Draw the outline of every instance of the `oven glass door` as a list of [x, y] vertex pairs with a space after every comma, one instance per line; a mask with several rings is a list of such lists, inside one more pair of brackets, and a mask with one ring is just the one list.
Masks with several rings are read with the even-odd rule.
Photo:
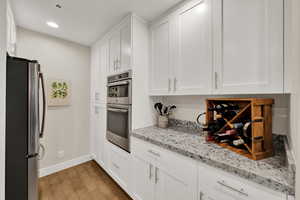
[[108, 87], [108, 97], [112, 97], [111, 98], [115, 97], [119, 97], [123, 98], [124, 97], [129, 97], [129, 84], [124, 84], [120, 85], [113, 85]]
[[129, 135], [129, 131], [130, 127], [129, 126], [129, 122], [130, 110], [125, 108], [108, 107], [107, 112], [107, 129], [108, 131], [125, 139], [128, 139]]

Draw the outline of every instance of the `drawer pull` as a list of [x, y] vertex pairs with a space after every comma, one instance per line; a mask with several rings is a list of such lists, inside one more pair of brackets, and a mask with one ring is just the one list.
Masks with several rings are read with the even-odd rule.
[[200, 192], [200, 200], [203, 200], [203, 192]]
[[149, 153], [157, 157], [160, 157], [160, 154], [155, 152], [152, 150], [148, 150]]
[[232, 187], [226, 184], [225, 181], [218, 181], [217, 183], [222, 186], [232, 191], [239, 193], [240, 195], [247, 196], [248, 198], [249, 195], [243, 191], [245, 190], [243, 189], [239, 189], [241, 190]]
[[156, 166], [155, 171], [155, 184], [157, 184], [159, 180], [158, 173], [158, 168]]
[[152, 177], [152, 166], [153, 168], [152, 164], [149, 164], [149, 178], [151, 181]]
[[117, 164], [113, 163], [112, 162], [113, 166], [117, 169], [121, 169], [120, 168]]

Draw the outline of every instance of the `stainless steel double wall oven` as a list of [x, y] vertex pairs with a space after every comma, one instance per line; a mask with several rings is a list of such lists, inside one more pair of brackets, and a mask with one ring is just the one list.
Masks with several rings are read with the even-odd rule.
[[129, 152], [130, 152], [129, 143], [129, 137], [131, 129], [131, 118], [132, 106], [131, 108], [132, 100], [132, 74], [131, 70], [120, 74], [109, 76], [107, 80], [108, 84], [107, 85], [107, 139], [112, 143]]

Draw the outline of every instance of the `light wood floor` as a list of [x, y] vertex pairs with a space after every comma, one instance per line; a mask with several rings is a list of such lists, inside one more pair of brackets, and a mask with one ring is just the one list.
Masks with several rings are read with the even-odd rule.
[[63, 171], [41, 178], [39, 185], [40, 200], [132, 200], [95, 162], [91, 161], [86, 163], [85, 163]]

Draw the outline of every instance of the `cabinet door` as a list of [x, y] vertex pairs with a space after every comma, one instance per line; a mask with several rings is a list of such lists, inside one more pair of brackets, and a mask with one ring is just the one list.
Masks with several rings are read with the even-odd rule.
[[171, 34], [171, 28], [172, 26], [170, 18], [166, 18], [153, 25], [151, 29], [152, 37], [152, 56], [150, 76], [150, 93], [155, 94], [168, 94], [171, 90], [171, 67], [170, 69], [171, 63], [170, 64], [171, 56], [171, 39], [172, 41]]
[[130, 169], [131, 157], [129, 153], [125, 151], [111, 143], [108, 143], [108, 149], [109, 149], [107, 161], [107, 165], [108, 171], [109, 173], [116, 182], [127, 192], [128, 192], [130, 185]]
[[200, 196], [199, 200], [218, 200], [218, 199], [207, 194], [202, 192], [200, 192]]
[[[91, 72], [90, 77], [91, 75], [90, 90], [91, 94], [90, 101], [94, 103], [96, 103], [100, 100], [99, 93], [97, 90], [97, 77], [98, 73], [99, 57], [99, 49], [96, 45], [91, 48]], [[93, 108], [91, 109], [93, 110]], [[93, 113], [93, 111], [91, 112]]]
[[286, 194], [275, 191], [258, 184], [249, 181], [243, 178], [230, 174], [219, 169], [213, 168], [207, 165], [199, 163], [198, 182], [199, 187], [201, 191], [205, 194], [209, 195], [213, 195], [217, 200], [221, 199], [224, 200], [259, 200], [263, 199], [268, 200], [284, 200], [287, 198]]
[[108, 43], [104, 43], [100, 46], [99, 51], [99, 57], [100, 57], [98, 74], [96, 75], [97, 85], [97, 90], [99, 93], [99, 103], [104, 105], [106, 104], [107, 96], [107, 86], [106, 88], [107, 82], [107, 78], [108, 60]]
[[119, 31], [115, 31], [111, 36], [109, 40], [109, 73], [112, 74], [117, 72], [120, 61], [120, 33]]
[[103, 167], [104, 167], [105, 163], [105, 154], [106, 154], [104, 146], [105, 146], [106, 134], [106, 108], [102, 107], [98, 105], [95, 105], [95, 113], [96, 117], [95, 118], [95, 122], [94, 126], [95, 128], [94, 132], [95, 138], [94, 137], [95, 150], [96, 160], [99, 165]]
[[215, 12], [217, 21], [215, 21], [215, 44], [216, 42], [215, 50], [217, 71], [214, 76], [216, 80], [215, 85], [219, 93], [283, 93], [283, 0], [214, 0], [216, 10]]
[[211, 0], [194, 0], [189, 3], [180, 9], [179, 10], [176, 15], [177, 21], [177, 29], [176, 33], [179, 34], [176, 36], [177, 48], [176, 65], [174, 85], [174, 89], [177, 94], [210, 94], [212, 91], [212, 75], [213, 71], [212, 56], [212, 33]]
[[134, 196], [136, 200], [154, 200], [154, 186], [153, 182], [154, 176], [154, 168], [152, 164], [136, 156], [133, 156], [133, 180], [132, 191]]
[[131, 55], [132, 51], [131, 38], [131, 25], [129, 21], [122, 26], [120, 31], [121, 49], [121, 55], [120, 62], [118, 66], [119, 70], [123, 71], [127, 70], [131, 68]]
[[[189, 176], [185, 179], [184, 177], [181, 177], [176, 174], [170, 173], [172, 171], [168, 171], [160, 169], [156, 167], [154, 172], [155, 176], [155, 184], [156, 182], [155, 191], [155, 200], [197, 200], [196, 192], [196, 188], [194, 186], [198, 183], [195, 181], [196, 182], [191, 182]], [[188, 173], [190, 172], [185, 172]]]

